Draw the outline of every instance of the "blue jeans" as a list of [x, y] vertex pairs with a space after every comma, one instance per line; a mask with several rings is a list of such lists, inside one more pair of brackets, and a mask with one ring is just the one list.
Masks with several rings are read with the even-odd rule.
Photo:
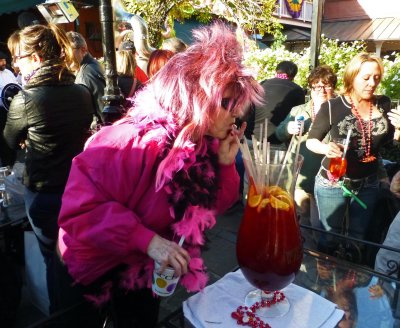
[[[359, 190], [357, 196], [367, 205], [367, 209], [363, 209], [356, 201], [351, 198], [343, 196], [343, 191], [339, 185], [333, 184], [319, 174], [316, 176], [314, 192], [319, 215], [319, 219], [324, 230], [337, 233], [348, 233], [349, 236], [362, 239], [365, 239], [368, 227], [372, 218], [374, 209], [377, 203], [379, 191], [379, 181], [377, 178], [370, 181], [366, 181]], [[347, 230], [344, 224], [344, 220], [348, 203], [349, 222]], [[320, 241], [321, 246], [329, 246], [325, 243], [330, 238], [321, 238]]]
[[26, 212], [34, 233], [38, 240], [41, 253], [43, 255], [46, 266], [46, 279], [50, 303], [50, 313], [56, 312], [55, 301], [54, 286], [55, 286], [53, 270], [54, 258], [56, 255], [55, 249], [58, 235], [58, 217], [61, 207], [61, 203], [62, 193], [53, 193], [33, 192], [26, 187], [24, 197]]

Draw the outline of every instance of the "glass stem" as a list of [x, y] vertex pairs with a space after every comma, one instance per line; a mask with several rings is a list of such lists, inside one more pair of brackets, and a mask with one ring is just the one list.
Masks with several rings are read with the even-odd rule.
[[264, 289], [261, 293], [261, 298], [262, 300], [271, 301], [274, 297], [274, 292], [268, 291], [264, 291]]

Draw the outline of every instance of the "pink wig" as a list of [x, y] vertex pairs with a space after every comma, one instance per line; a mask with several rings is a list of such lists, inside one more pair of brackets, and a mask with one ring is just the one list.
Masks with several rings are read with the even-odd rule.
[[174, 147], [165, 159], [160, 165], [157, 175], [158, 181], [163, 170], [175, 157], [175, 149], [182, 148], [185, 143], [189, 141], [195, 143], [199, 147], [212, 122], [210, 118], [213, 113], [222, 109], [221, 102], [225, 91], [232, 90], [232, 100], [228, 106], [228, 110], [239, 116], [243, 115], [251, 103], [261, 104], [263, 96], [263, 89], [253, 77], [250, 71], [246, 69], [242, 63], [243, 58], [242, 48], [236, 37], [235, 33], [222, 23], [214, 23], [213, 25], [195, 30], [193, 34], [195, 41], [185, 52], [175, 54], [142, 91], [138, 93], [134, 101], [134, 106], [128, 115], [133, 116], [154, 116], [156, 111], [160, 110], [172, 115], [178, 131]]

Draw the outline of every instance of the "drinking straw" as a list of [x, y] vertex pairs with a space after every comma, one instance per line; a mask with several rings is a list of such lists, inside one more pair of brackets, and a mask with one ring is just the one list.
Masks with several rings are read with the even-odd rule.
[[186, 236], [182, 235], [179, 241], [178, 245], [181, 246], [183, 245], [185, 238], [185, 237]]
[[343, 191], [343, 196], [349, 196], [355, 200], [362, 208], [366, 210], [367, 209], [367, 205], [360, 199], [351, 191], [345, 186], [343, 182], [340, 185]]
[[277, 186], [279, 186], [280, 179], [284, 169], [293, 145], [294, 141], [296, 135], [293, 135], [290, 142], [284, 158], [281, 169], [278, 176], [276, 183]]
[[[264, 125], [261, 123], [260, 126], [260, 133], [259, 137], [260, 137], [259, 139], [260, 143], [262, 142], [263, 138], [262, 134], [263, 134]], [[261, 144], [260, 145], [260, 148], [259, 149], [261, 154]]]
[[262, 161], [265, 165], [267, 157], [267, 139], [264, 137], [262, 144], [262, 152], [263, 150], [262, 155], [263, 153]]
[[254, 178], [256, 186], [261, 184], [260, 178], [261, 180], [261, 167], [257, 164], [261, 164], [262, 160], [261, 156], [262, 156], [260, 151], [259, 149], [258, 142], [254, 135], [252, 135], [253, 148], [254, 156], [254, 163], [256, 164], [254, 174], [255, 172]]
[[351, 129], [349, 129], [347, 135], [344, 147], [344, 149], [343, 153], [342, 158], [346, 158], [345, 157], [347, 150], [348, 146], [351, 133]]
[[[253, 160], [251, 156], [250, 149], [246, 138], [244, 138], [243, 148], [244, 148], [245, 157], [247, 160], [248, 168], [249, 170], [247, 171], [249, 176], [251, 176], [254, 180], [256, 171], [255, 169]], [[245, 162], [244, 162], [245, 164], [247, 163]]]
[[265, 186], [266, 177], [267, 171], [267, 143], [266, 138], [264, 138], [262, 144], [262, 148], [263, 154], [261, 170], [261, 176], [260, 180], [261, 184], [261, 191], [263, 191]]
[[265, 122], [265, 133], [264, 131], [265, 136], [264, 137], [266, 141], [268, 137], [268, 120], [266, 117]]
[[266, 162], [267, 166], [266, 181], [266, 186], [269, 187], [269, 176], [270, 160], [270, 142], [267, 142], [267, 155]]
[[[246, 138], [244, 138], [244, 142], [245, 143], [241, 144], [239, 139], [236, 135], [236, 142], [237, 142], [242, 153], [242, 157], [244, 165], [245, 165], [245, 169], [249, 178], [249, 180], [253, 179], [253, 181], [256, 179], [255, 172], [254, 164], [251, 155], [249, 147]], [[256, 190], [257, 194], [257, 187], [255, 185]]]
[[257, 144], [257, 140], [254, 135], [252, 135], [252, 139], [253, 147], [254, 159], [256, 163], [259, 159], [258, 148]]

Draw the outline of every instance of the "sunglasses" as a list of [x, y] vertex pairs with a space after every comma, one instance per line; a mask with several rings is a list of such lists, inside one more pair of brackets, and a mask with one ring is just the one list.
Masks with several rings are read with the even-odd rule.
[[235, 107], [236, 103], [236, 101], [232, 98], [222, 98], [221, 103], [221, 107], [226, 110], [231, 110]]

